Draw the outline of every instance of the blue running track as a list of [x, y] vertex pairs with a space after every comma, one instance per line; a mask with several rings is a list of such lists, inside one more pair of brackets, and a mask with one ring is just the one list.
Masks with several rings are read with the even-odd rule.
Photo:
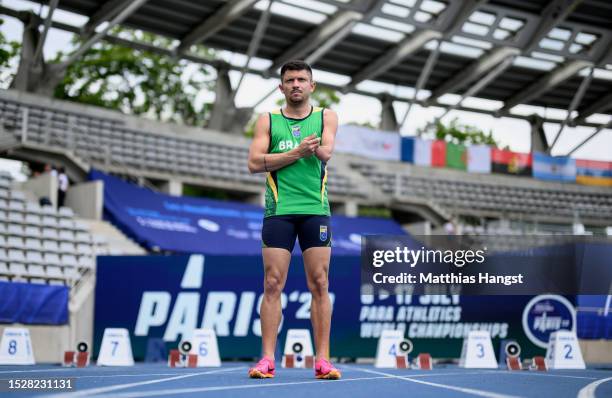
[[73, 378], [76, 391], [0, 393], [3, 398], [32, 396], [55, 397], [110, 397], [114, 398], [159, 397], [284, 397], [292, 398], [335, 397], [361, 398], [422, 397], [488, 397], [492, 398], [513, 397], [599, 397], [612, 397], [612, 369], [560, 370], [547, 372], [463, 369], [454, 366], [438, 367], [431, 371], [390, 369], [377, 369], [370, 365], [339, 364], [344, 377], [338, 381], [315, 380], [313, 370], [277, 368], [277, 374], [274, 379], [252, 380], [246, 376], [249, 363], [227, 362], [220, 368], [169, 368], [163, 364], [138, 364], [132, 367], [101, 367], [95, 366], [79, 369], [49, 365], [23, 366], [0, 366], [0, 380], [32, 378]]

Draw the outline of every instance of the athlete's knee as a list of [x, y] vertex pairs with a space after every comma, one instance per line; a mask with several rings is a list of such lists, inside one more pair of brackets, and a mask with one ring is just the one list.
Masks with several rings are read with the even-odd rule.
[[321, 296], [327, 294], [329, 285], [328, 277], [327, 273], [324, 270], [317, 272], [308, 279], [310, 279], [308, 285], [310, 291], [313, 296]]
[[281, 276], [276, 273], [269, 273], [265, 275], [264, 286], [264, 294], [269, 297], [279, 297], [283, 289]]

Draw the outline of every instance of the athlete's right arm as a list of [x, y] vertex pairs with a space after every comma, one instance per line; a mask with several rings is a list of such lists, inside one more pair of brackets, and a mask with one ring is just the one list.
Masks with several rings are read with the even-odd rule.
[[269, 118], [268, 114], [261, 114], [256, 123], [254, 137], [250, 147], [248, 163], [248, 169], [251, 174], [257, 173], [274, 171], [293, 163], [303, 157], [311, 156], [319, 145], [319, 138], [313, 135], [305, 138], [297, 147], [287, 152], [281, 153], [269, 154], [268, 150], [270, 142], [269, 127]]

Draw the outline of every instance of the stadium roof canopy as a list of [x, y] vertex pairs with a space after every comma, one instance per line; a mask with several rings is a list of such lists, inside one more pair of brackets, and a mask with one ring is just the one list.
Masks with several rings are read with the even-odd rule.
[[[76, 27], [54, 22], [52, 26], [74, 31], [95, 40], [103, 37], [114, 23], [159, 34], [176, 40], [176, 47], [169, 53], [190, 59], [190, 49], [197, 44], [252, 56], [267, 61], [267, 66], [261, 69], [247, 68], [247, 72], [273, 77], [282, 63], [291, 59], [306, 59], [317, 69], [342, 76], [347, 83], [337, 87], [342, 91], [381, 96], [365, 89], [372, 81], [416, 89], [411, 96], [392, 99], [460, 109], [484, 111], [499, 115], [517, 115], [510, 109], [523, 104], [571, 110], [563, 124], [598, 126], [585, 120], [595, 113], [612, 114], [612, 2], [605, 0], [278, 0], [271, 2], [258, 0], [202, 1], [178, 0], [45, 0], [37, 2], [89, 17], [85, 26]], [[497, 109], [487, 110], [465, 107], [462, 101], [452, 105], [439, 101], [446, 93], [497, 101]], [[242, 70], [242, 65], [228, 65], [234, 69]]]

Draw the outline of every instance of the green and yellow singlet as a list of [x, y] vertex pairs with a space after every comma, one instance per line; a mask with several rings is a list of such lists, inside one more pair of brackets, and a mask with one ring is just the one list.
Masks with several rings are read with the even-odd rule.
[[[309, 215], [331, 215], [327, 195], [327, 176], [326, 163], [321, 161], [314, 155], [302, 158], [287, 166], [267, 174], [265, 200], [265, 217], [280, 215], [300, 214]], [[321, 139], [323, 128], [323, 108], [312, 107], [309, 115], [302, 119], [294, 119], [285, 116], [280, 109], [270, 113], [270, 145], [268, 153], [281, 153], [289, 151], [298, 146], [305, 137], [314, 134]]]

